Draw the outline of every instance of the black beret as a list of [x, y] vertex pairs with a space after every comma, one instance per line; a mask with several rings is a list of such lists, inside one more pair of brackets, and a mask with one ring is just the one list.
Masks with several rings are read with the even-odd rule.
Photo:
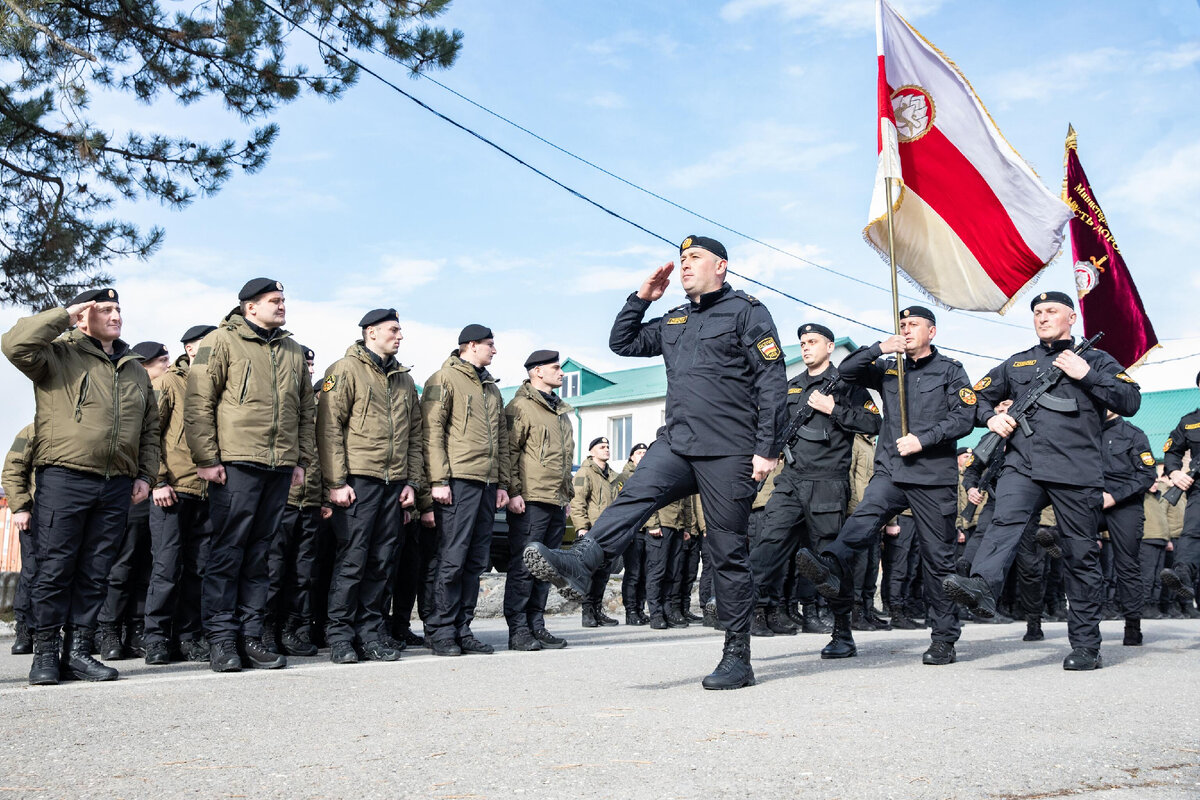
[[216, 330], [216, 326], [210, 325], [196, 325], [188, 329], [181, 338], [181, 343], [186, 344], [201, 339], [209, 333]]
[[458, 343], [462, 344], [494, 338], [493, 332], [485, 326], [477, 324], [470, 324], [462, 329], [459, 336]]
[[88, 290], [81, 293], [74, 297], [67, 305], [70, 306], [90, 301], [101, 302], [119, 302], [118, 292], [111, 288], [101, 288]]
[[589, 451], [595, 447], [600, 444], [608, 444], [609, 440], [607, 437], [601, 436], [592, 440], [588, 447]]
[[537, 350], [530, 354], [524, 363], [525, 370], [530, 370], [538, 366], [554, 363], [559, 361], [559, 355], [558, 351], [548, 350]]
[[1057, 291], [1039, 293], [1031, 301], [1030, 306], [1031, 310], [1035, 309], [1038, 304], [1045, 302], [1051, 302], [1060, 303], [1074, 309], [1074, 301], [1068, 294]]
[[306, 360], [311, 361], [315, 361], [315, 353], [312, 349], [307, 347], [303, 345], [299, 345], [304, 353]]
[[639, 442], [637, 443], [631, 448], [629, 456], [631, 458], [633, 454], [640, 450], [648, 450], [647, 444]]
[[150, 361], [169, 354], [164, 344], [152, 341], [143, 341], [132, 346], [131, 350], [145, 360]]
[[359, 327], [363, 328], [389, 321], [400, 322], [396, 311], [393, 307], [392, 309], [374, 309], [363, 316], [359, 323]]
[[835, 341], [835, 337], [832, 331], [827, 327], [823, 325], [815, 323], [806, 323], [798, 328], [797, 333], [798, 339], [807, 333], [814, 333], [822, 335], [831, 341]]
[[680, 254], [692, 247], [698, 247], [709, 251], [716, 255], [723, 260], [728, 260], [726, 248], [719, 242], [712, 238], [692, 235], [684, 239], [680, 246]]
[[238, 301], [248, 301], [268, 292], [283, 291], [283, 285], [278, 281], [268, 278], [256, 278], [249, 281], [243, 286], [238, 295]]
[[933, 312], [927, 308], [913, 305], [904, 309], [900, 312], [901, 318], [923, 318], [928, 320], [931, 324], [936, 325], [936, 318]]
[[957, 456], [961, 456], [970, 452], [971, 452], [971, 449], [967, 447], [958, 447], [956, 453]]

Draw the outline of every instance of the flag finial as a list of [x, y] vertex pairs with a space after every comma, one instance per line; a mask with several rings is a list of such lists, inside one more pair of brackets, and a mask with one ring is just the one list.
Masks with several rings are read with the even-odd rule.
[[1075, 130], [1069, 122], [1068, 131], [1065, 144], [1067, 149], [1077, 149], [1077, 135]]

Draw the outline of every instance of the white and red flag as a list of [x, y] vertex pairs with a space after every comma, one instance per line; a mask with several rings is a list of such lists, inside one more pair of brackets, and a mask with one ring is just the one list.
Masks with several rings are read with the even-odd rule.
[[882, 0], [876, 0], [878, 63], [878, 133], [879, 163], [864, 238], [886, 258], [888, 250], [885, 178], [892, 178], [895, 257], [897, 268], [942, 305], [969, 310], [1003, 312], [1059, 252], [1071, 210], [1042, 184], [1039, 178], [1002, 135], [971, 86], [955, 65]]

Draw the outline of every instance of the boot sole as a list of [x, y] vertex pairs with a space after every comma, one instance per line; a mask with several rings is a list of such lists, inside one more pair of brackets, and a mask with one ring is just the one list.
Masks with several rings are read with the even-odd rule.
[[1093, 667], [1081, 667], [1064, 665], [1063, 667], [1064, 671], [1092, 671], [1101, 669], [1103, 666], [1103, 661], [1098, 658]]
[[213, 672], [220, 673], [233, 673], [242, 671], [243, 669], [242, 665], [236, 664], [214, 665], [210, 663], [210, 667]]
[[823, 652], [819, 655], [824, 660], [835, 660], [856, 657], [857, 655], [857, 651], [855, 648], [853, 651], [847, 654], [828, 654]]
[[819, 594], [829, 599], [834, 599], [839, 596], [840, 588], [840, 580], [826, 567], [809, 554], [802, 552], [795, 557], [795, 567], [798, 572], [813, 583]]
[[1064, 556], [1061, 547], [1055, 541], [1054, 536], [1043, 529], [1038, 531], [1035, 535], [1035, 541], [1054, 559], [1060, 559]]
[[247, 659], [249, 669], [257, 669], [270, 670], [286, 668], [287, 664], [286, 660], [267, 663], [260, 663]]
[[1195, 597], [1194, 589], [1185, 585], [1174, 570], [1163, 570], [1160, 574], [1160, 579], [1164, 587], [1173, 592], [1177, 599], [1192, 601]]
[[119, 678], [119, 673], [115, 673], [111, 675], [97, 676], [93, 676], [74, 670], [69, 670], [65, 675], [61, 676], [69, 680], [79, 680], [89, 682], [105, 682], [114, 681]]
[[968, 609], [974, 615], [980, 618], [989, 620], [994, 618], [995, 613], [982, 607], [975, 596], [955, 582], [947, 581], [943, 583], [943, 588], [948, 598], [954, 602]]
[[582, 602], [585, 598], [584, 594], [572, 588], [569, 584], [547, 560], [532, 546], [523, 551], [522, 555], [526, 565], [532, 575], [539, 580], [547, 581], [557, 588], [564, 598], [578, 602]]
[[752, 675], [745, 681], [737, 684], [725, 685], [710, 685], [702, 680], [702, 687], [706, 690], [732, 690], [754, 686], [756, 685], [756, 678]]

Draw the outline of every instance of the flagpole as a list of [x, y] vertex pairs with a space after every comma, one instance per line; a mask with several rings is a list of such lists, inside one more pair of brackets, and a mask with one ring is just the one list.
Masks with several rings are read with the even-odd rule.
[[[892, 177], [884, 177], [886, 195], [888, 247], [889, 262], [891, 270], [891, 283], [894, 329], [897, 335], [901, 334], [900, 327], [899, 303], [897, 270], [894, 249]], [[907, 436], [909, 431], [904, 374], [905, 353], [901, 352], [897, 354], [898, 399], [900, 407], [901, 436]]]

